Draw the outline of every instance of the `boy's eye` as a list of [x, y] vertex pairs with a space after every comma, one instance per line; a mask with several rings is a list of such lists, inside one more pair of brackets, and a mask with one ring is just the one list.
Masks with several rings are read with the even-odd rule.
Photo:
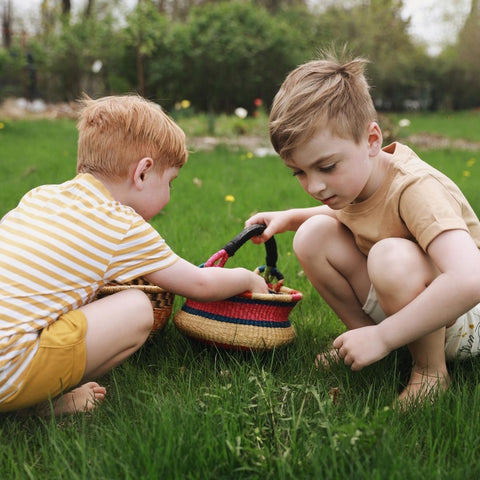
[[296, 171], [293, 171], [293, 176], [298, 176], [303, 174], [304, 172], [300, 170]]
[[327, 173], [333, 171], [337, 165], [334, 163], [329, 165], [319, 167], [319, 171], [324, 172], [322, 173]]

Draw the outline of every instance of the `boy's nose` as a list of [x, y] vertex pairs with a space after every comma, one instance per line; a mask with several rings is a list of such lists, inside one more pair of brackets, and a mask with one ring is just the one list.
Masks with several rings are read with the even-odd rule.
[[308, 182], [308, 186], [307, 186], [309, 194], [314, 196], [319, 193], [325, 190], [326, 186], [324, 182], [320, 179], [313, 179]]

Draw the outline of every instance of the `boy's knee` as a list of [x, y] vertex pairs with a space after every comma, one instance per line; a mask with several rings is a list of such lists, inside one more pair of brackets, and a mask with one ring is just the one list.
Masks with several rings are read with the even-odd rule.
[[422, 271], [422, 264], [425, 264], [425, 254], [417, 244], [409, 240], [401, 238], [387, 238], [376, 243], [371, 249], [368, 256], [368, 268], [369, 276], [374, 284], [379, 280], [383, 282], [399, 283], [404, 284], [407, 277], [410, 283], [415, 272]]
[[298, 258], [312, 250], [312, 249], [317, 253], [319, 246], [324, 245], [327, 241], [331, 239], [334, 234], [334, 230], [337, 230], [341, 224], [335, 219], [326, 215], [319, 215], [311, 217], [307, 220], [298, 228], [293, 241], [293, 249]]
[[151, 330], [153, 326], [154, 319], [153, 312], [153, 307], [151, 302], [148, 296], [142, 291], [138, 289], [130, 289], [124, 292], [129, 295], [128, 301], [131, 307], [135, 312], [135, 321], [138, 323], [139, 329], [144, 330], [148, 334]]

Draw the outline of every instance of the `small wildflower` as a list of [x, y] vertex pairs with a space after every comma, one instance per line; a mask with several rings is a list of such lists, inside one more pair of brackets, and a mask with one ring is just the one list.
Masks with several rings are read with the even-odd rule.
[[231, 217], [231, 212], [232, 204], [235, 200], [235, 198], [234, 196], [229, 194], [225, 196], [225, 200], [227, 203], [228, 207], [227, 209], [228, 213], [228, 217]]
[[247, 152], [246, 156], [249, 160], [250, 159], [254, 157], [254, 154], [251, 152]]
[[0, 122], [0, 130], [5, 128], [5, 124], [2, 122]]
[[236, 116], [242, 119], [246, 118], [248, 114], [247, 110], [246, 109], [242, 107], [237, 107], [234, 112]]
[[412, 124], [411, 123], [409, 119], [403, 118], [398, 123], [399, 126], [403, 128], [404, 127], [408, 127]]
[[254, 100], [254, 104], [257, 108], [258, 107], [262, 106], [263, 102], [261, 98], [257, 98]]
[[189, 100], [185, 99], [180, 102], [180, 104], [182, 109], [187, 109], [191, 106], [191, 102]]
[[467, 161], [467, 165], [468, 167], [472, 167], [476, 162], [476, 159], [474, 158], [472, 158]]
[[467, 170], [464, 170], [462, 174], [465, 177], [469, 177], [471, 176], [471, 172]]
[[197, 186], [199, 188], [201, 188], [203, 183], [202, 180], [196, 177], [193, 180], [193, 184]]
[[257, 148], [253, 153], [254, 153], [254, 156], [262, 158], [268, 155], [275, 155], [276, 153], [273, 148], [263, 147], [259, 147], [261, 148]]
[[101, 60], [95, 60], [93, 64], [92, 65], [91, 69], [94, 74], [99, 73], [103, 66], [103, 64]]

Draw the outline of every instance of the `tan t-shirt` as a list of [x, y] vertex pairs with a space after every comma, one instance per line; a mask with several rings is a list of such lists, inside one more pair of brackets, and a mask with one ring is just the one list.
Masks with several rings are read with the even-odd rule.
[[365, 201], [350, 205], [341, 210], [336, 211], [337, 218], [350, 229], [360, 250], [366, 255], [374, 244], [382, 239], [396, 237], [404, 238], [417, 242], [425, 252], [432, 240], [442, 232], [455, 229], [468, 231], [480, 249], [480, 223], [478, 218], [461, 191], [452, 180], [419, 158], [410, 148], [398, 143], [393, 143], [383, 149], [392, 155], [391, 160], [385, 180], [377, 191]]

